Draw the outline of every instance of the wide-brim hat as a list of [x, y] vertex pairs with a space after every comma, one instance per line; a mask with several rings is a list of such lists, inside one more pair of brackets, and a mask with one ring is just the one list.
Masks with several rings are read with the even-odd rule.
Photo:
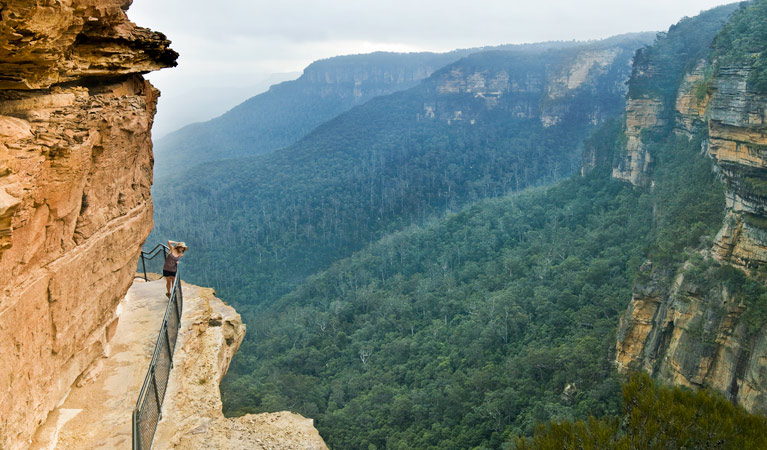
[[174, 245], [175, 250], [176, 249], [183, 249], [184, 251], [188, 250], [189, 247], [184, 243], [186, 242], [179, 242]]

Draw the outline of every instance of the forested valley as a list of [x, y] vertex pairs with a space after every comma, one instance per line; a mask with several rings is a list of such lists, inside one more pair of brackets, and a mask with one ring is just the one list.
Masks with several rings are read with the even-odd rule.
[[[221, 386], [225, 413], [230, 416], [288, 409], [315, 419], [315, 425], [331, 449], [692, 448], [719, 441], [713, 448], [761, 448], [767, 427], [764, 417], [749, 414], [716, 393], [663, 387], [645, 375], [620, 376], [615, 367], [616, 333], [635, 286], [650, 266], [682, 271], [707, 289], [727, 289], [740, 304], [749, 305], [748, 325], [759, 331], [767, 319], [767, 293], [759, 278], [704, 256], [725, 219], [725, 191], [706, 148], [708, 128], [680, 133], [674, 104], [682, 78], [703, 60], [711, 63], [695, 95], [708, 96], [712, 75], [722, 62], [754, 62], [749, 88], [764, 93], [762, 56], [752, 51], [767, 40], [764, 30], [766, 0], [722, 7], [682, 20], [650, 42], [643, 36], [626, 36], [603, 42], [552, 48], [477, 52], [447, 65], [411, 88], [372, 99], [325, 122], [292, 145], [266, 155], [212, 162], [170, 175], [156, 186], [156, 226], [151, 239], [181, 233], [192, 249], [182, 267], [186, 281], [213, 287], [240, 311], [249, 331]], [[615, 178], [616, 167], [626, 156], [627, 131], [625, 107], [626, 99], [657, 99], [662, 120], [639, 137], [651, 158], [649, 185], [637, 186]], [[550, 81], [580, 56], [615, 50], [615, 64], [591, 70], [592, 78], [560, 97]], [[509, 92], [491, 88], [506, 75]], [[481, 73], [482, 87], [470, 80]]]
[[[217, 287], [218, 292], [244, 312], [258, 305], [267, 305], [295, 287], [304, 278], [393, 231], [424, 222], [470, 202], [561, 179], [578, 170], [582, 142], [598, 121], [620, 114], [633, 51], [645, 37], [630, 36], [560, 49], [480, 52], [442, 69], [413, 89], [376, 98], [325, 123], [293, 146], [263, 156], [206, 163], [158, 181], [154, 188], [155, 228], [149, 242], [180, 231], [196, 252], [184, 268], [190, 281]], [[570, 65], [583, 53], [597, 51], [615, 52], [614, 60], [581, 86], [554, 100], [546, 95], [546, 80]], [[514, 93], [487, 98], [465, 90], [446, 92], [454, 84], [466, 83], [471, 74], [483, 74], [488, 80], [510, 78], [509, 84], [527, 84]], [[546, 127], [540, 117], [545, 110], [559, 122]]]

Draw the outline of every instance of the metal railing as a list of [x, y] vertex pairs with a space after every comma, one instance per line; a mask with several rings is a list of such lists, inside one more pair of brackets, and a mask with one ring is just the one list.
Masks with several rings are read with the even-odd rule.
[[[148, 282], [147, 267], [149, 266], [151, 272], [153, 268], [154, 259], [162, 255], [162, 260], [163, 265], [169, 251], [168, 247], [163, 244], [158, 244], [148, 252], [141, 251], [137, 270], [137, 274], [143, 273], [143, 279]], [[156, 272], [157, 273], [161, 273], [161, 269]]]
[[183, 295], [181, 287], [179, 272], [177, 272], [171, 291], [169, 300], [149, 368], [140, 392], [132, 417], [133, 450], [150, 450], [158, 423], [162, 416], [162, 406], [167, 389], [170, 373], [173, 366], [173, 355], [176, 345], [183, 307]]

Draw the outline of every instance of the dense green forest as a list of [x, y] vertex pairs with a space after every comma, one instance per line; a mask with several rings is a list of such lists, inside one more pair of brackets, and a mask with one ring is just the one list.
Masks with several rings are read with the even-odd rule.
[[767, 38], [767, 1], [756, 1], [743, 5], [733, 16], [717, 37], [713, 45], [715, 57], [719, 65], [742, 64], [750, 65], [752, 70], [749, 76], [749, 83], [753, 89], [762, 92], [767, 92], [767, 53], [764, 49]]
[[543, 450], [580, 449], [607, 450], [656, 449], [726, 449], [735, 450], [767, 448], [767, 418], [760, 415], [750, 414], [730, 402], [720, 395], [707, 390], [691, 391], [680, 388], [659, 386], [645, 374], [633, 374], [623, 387], [621, 414], [598, 419], [592, 417], [587, 420], [557, 422], [539, 426], [531, 439], [520, 438], [513, 447], [518, 450], [538, 449]]
[[[247, 314], [250, 306], [274, 301], [308, 276], [353, 253], [386, 234], [423, 221], [446, 210], [455, 210], [467, 203], [559, 179], [576, 171], [580, 160], [580, 144], [592, 129], [595, 110], [604, 118], [619, 114], [623, 106], [623, 92], [617, 89], [629, 74], [628, 60], [643, 37], [631, 36], [612, 44], [620, 53], [610, 70], [562, 98], [554, 106], [562, 121], [546, 129], [537, 114], [545, 105], [544, 81], [583, 51], [605, 46], [601, 41], [561, 50], [488, 52], [472, 55], [439, 71], [416, 88], [374, 99], [325, 123], [295, 145], [266, 156], [205, 164], [158, 182], [154, 188], [155, 228], [149, 242], [161, 240], [163, 236], [184, 236], [195, 256], [184, 265], [185, 278], [198, 284], [216, 286], [219, 294]], [[536, 89], [500, 96], [493, 107], [487, 107], [487, 100], [470, 93], [440, 94], [438, 85], [451, 71], [505, 73], [514, 84], [535, 80]], [[469, 120], [449, 122], [440, 118], [441, 111], [454, 112], [458, 107]], [[435, 118], [424, 117], [424, 104], [434, 104]], [[519, 113], [533, 109], [533, 116]]]
[[[691, 139], [673, 134], [673, 122], [644, 136], [643, 141], [654, 157], [653, 190], [644, 191], [611, 179], [609, 172], [613, 155], [623, 151], [623, 131], [620, 120], [606, 124], [583, 145], [607, 153], [603, 165], [584, 177], [575, 177], [548, 188], [543, 187], [476, 203], [437, 221], [388, 236], [304, 282], [270, 308], [248, 318], [249, 334], [222, 387], [227, 414], [291, 409], [310, 416], [331, 448], [367, 449], [376, 448], [499, 448], [513, 445], [518, 435], [531, 435], [539, 422], [619, 415], [619, 381], [611, 364], [618, 319], [629, 301], [633, 281], [646, 257], [663, 264], [678, 265], [699, 248], [706, 248], [723, 220], [724, 196], [709, 159], [699, 153], [705, 131]], [[643, 50], [650, 65], [668, 57], [681, 35], [671, 32], [659, 35], [657, 45], [665, 50]], [[685, 20], [685, 26], [712, 39], [714, 28], [728, 11]], [[682, 75], [662, 73], [651, 79], [663, 90], [674, 90], [665, 83], [677, 83]], [[705, 42], [683, 46], [693, 60]], [[678, 58], [677, 71], [685, 71], [689, 60]]]
[[[723, 197], [708, 160], [698, 153], [701, 136], [693, 140], [676, 137], [655, 172], [658, 189], [649, 194], [612, 179], [604, 169], [548, 187], [480, 202], [432, 224], [391, 235], [307, 281], [266, 312], [248, 318], [249, 333], [222, 386], [227, 414], [291, 409], [317, 419], [316, 425], [331, 448], [365, 449], [370, 448], [497, 448], [519, 434], [531, 434], [537, 422], [617, 413], [619, 384], [611, 365], [617, 321], [631, 295], [632, 280], [648, 251], [681, 253], [688, 244], [700, 242], [701, 235], [712, 236], [721, 224]], [[604, 134], [618, 142], [621, 128], [612, 123]]]

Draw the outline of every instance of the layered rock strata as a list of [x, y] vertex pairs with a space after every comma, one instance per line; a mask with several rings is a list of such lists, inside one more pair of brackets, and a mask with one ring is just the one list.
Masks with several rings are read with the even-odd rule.
[[646, 263], [635, 284], [632, 300], [619, 325], [616, 360], [619, 370], [640, 369], [646, 371], [662, 381], [691, 388], [706, 387], [717, 390], [749, 411], [763, 413], [767, 412], [767, 376], [763, 362], [767, 357], [767, 335], [749, 330], [748, 321], [743, 319], [747, 306], [724, 287], [709, 288], [684, 268], [676, 274]]
[[150, 131], [158, 93], [139, 73], [174, 65], [176, 55], [163, 35], [136, 26], [125, 15], [129, 0], [81, 0], [40, 3], [10, 0], [0, 6], [0, 211], [0, 354], [4, 355], [0, 371], [0, 448], [25, 449], [33, 432], [78, 379], [86, 376], [94, 361], [108, 351], [108, 342], [116, 326], [115, 308], [132, 282], [140, 247], [151, 228], [152, 157]]
[[474, 63], [470, 57], [460, 64], [455, 64], [435, 76], [433, 90], [437, 95], [436, 100], [425, 103], [421, 119], [437, 119], [449, 123], [476, 123], [489, 110], [500, 110], [512, 118], [538, 120], [545, 127], [556, 126], [574, 114], [588, 116], [580, 119], [595, 126], [622, 109], [622, 100], [630, 70], [629, 61], [634, 49], [627, 41], [603, 48], [584, 48], [577, 50], [552, 50], [549, 58], [531, 58], [527, 55], [510, 53], [506, 67], [499, 66], [488, 69], [486, 65]]
[[[684, 386], [713, 388], [752, 412], [767, 413], [767, 374], [764, 370], [764, 362], [767, 358], [767, 335], [762, 324], [754, 324], [754, 311], [749, 311], [760, 299], [745, 299], [723, 285], [706, 283], [705, 277], [693, 276], [696, 263], [689, 262], [677, 272], [645, 264], [635, 284], [632, 300], [619, 325], [616, 361], [619, 369], [643, 369], [663, 381]], [[749, 67], [719, 67], [712, 79], [705, 76], [712, 68], [699, 63], [683, 80], [676, 99], [675, 133], [692, 137], [703, 128], [709, 134], [702, 146], [715, 161], [715, 167], [725, 184], [726, 212], [725, 223], [716, 236], [712, 251], [703, 253], [705, 258], [714, 258], [722, 264], [730, 264], [744, 270], [761, 269], [767, 262], [767, 188], [767, 128], [765, 112], [767, 96], [753, 91], [747, 84]]]
[[664, 104], [662, 100], [652, 97], [641, 97], [627, 99], [625, 126], [626, 145], [624, 151], [619, 157], [612, 173], [613, 178], [627, 181], [637, 186], [647, 186], [650, 181], [649, 173], [652, 162], [652, 157], [642, 139], [643, 133], [658, 129], [665, 125], [664, 114]]
[[718, 259], [736, 264], [745, 268], [760, 267], [767, 264], [767, 95], [755, 93], [749, 89], [747, 82], [750, 69], [746, 67], [722, 67], [712, 83], [712, 95], [708, 110], [709, 152], [716, 160], [718, 169], [726, 185], [727, 215], [724, 226], [716, 237], [715, 250]]
[[708, 80], [713, 70], [706, 60], [701, 60], [696, 64], [695, 68], [686, 74], [681, 82], [675, 104], [675, 125], [674, 132], [679, 135], [687, 136], [690, 139], [694, 134], [707, 127], [705, 116], [706, 109], [711, 97], [708, 87]]

